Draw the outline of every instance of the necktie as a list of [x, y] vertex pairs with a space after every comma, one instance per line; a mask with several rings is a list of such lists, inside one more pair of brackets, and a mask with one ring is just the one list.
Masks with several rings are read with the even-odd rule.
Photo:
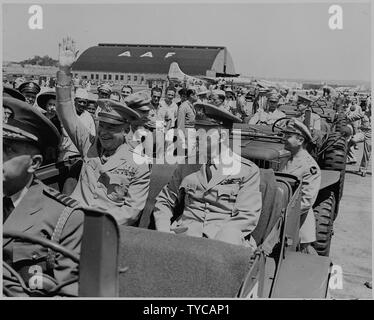
[[211, 166], [211, 162], [209, 160], [206, 164], [206, 172], [207, 182], [209, 182], [211, 180], [212, 176], [212, 172], [210, 166]]
[[8, 217], [14, 209], [14, 206], [12, 201], [10, 197], [3, 197], [3, 223], [5, 222]]

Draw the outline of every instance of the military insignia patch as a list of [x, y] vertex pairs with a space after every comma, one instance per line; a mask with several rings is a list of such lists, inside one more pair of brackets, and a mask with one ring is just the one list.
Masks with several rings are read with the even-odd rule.
[[317, 168], [314, 166], [310, 168], [310, 171], [312, 175], [315, 175], [317, 172]]
[[220, 184], [222, 185], [233, 184], [237, 184], [241, 182], [241, 179], [239, 178], [232, 178], [230, 179], [231, 178], [223, 180]]
[[102, 108], [104, 111], [109, 113], [110, 112], [113, 110], [111, 106], [111, 103], [107, 101], [106, 101], [102, 107]]

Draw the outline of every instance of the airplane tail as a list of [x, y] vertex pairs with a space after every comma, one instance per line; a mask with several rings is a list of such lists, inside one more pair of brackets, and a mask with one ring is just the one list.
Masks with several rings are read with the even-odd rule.
[[178, 63], [176, 62], [172, 62], [169, 69], [168, 76], [170, 80], [184, 81], [186, 79], [187, 75], [183, 73], [179, 67]]
[[186, 82], [189, 83], [193, 84], [197, 82], [201, 82], [201, 79], [190, 76], [184, 73], [180, 68], [177, 62], [172, 62], [170, 66], [168, 74], [168, 78], [172, 81]]

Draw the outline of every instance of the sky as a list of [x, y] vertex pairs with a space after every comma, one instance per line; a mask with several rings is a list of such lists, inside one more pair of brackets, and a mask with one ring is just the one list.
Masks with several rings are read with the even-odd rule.
[[233, 59], [236, 72], [248, 76], [299, 79], [352, 80], [371, 81], [371, 8], [369, 3], [339, 3], [343, 11], [343, 30], [331, 30], [328, 23], [331, 16], [328, 11], [330, 6], [340, 2], [300, 3], [220, 3], [194, 3], [190, 4], [172, 3], [153, 3], [91, 4], [40, 4], [43, 10], [43, 29], [30, 30], [28, 22], [31, 15], [28, 11], [31, 4], [3, 4], [2, 10], [3, 18], [3, 61], [18, 61], [38, 55], [49, 55], [57, 60], [59, 40], [68, 35], [75, 39], [80, 52], [99, 43], [169, 44], [178, 45], [209, 45], [226, 46]]

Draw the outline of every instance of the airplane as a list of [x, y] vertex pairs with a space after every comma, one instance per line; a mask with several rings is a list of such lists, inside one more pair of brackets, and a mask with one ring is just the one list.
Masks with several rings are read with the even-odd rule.
[[235, 86], [258, 87], [269, 89], [274, 88], [278, 89], [287, 88], [289, 87], [271, 81], [265, 80], [254, 79], [242, 77], [210, 77], [201, 75], [197, 76], [191, 76], [184, 73], [180, 68], [177, 62], [172, 62], [169, 69], [168, 76], [169, 80], [187, 83], [199, 83], [203, 82], [207, 86], [211, 84], [223, 84], [227, 86]]

